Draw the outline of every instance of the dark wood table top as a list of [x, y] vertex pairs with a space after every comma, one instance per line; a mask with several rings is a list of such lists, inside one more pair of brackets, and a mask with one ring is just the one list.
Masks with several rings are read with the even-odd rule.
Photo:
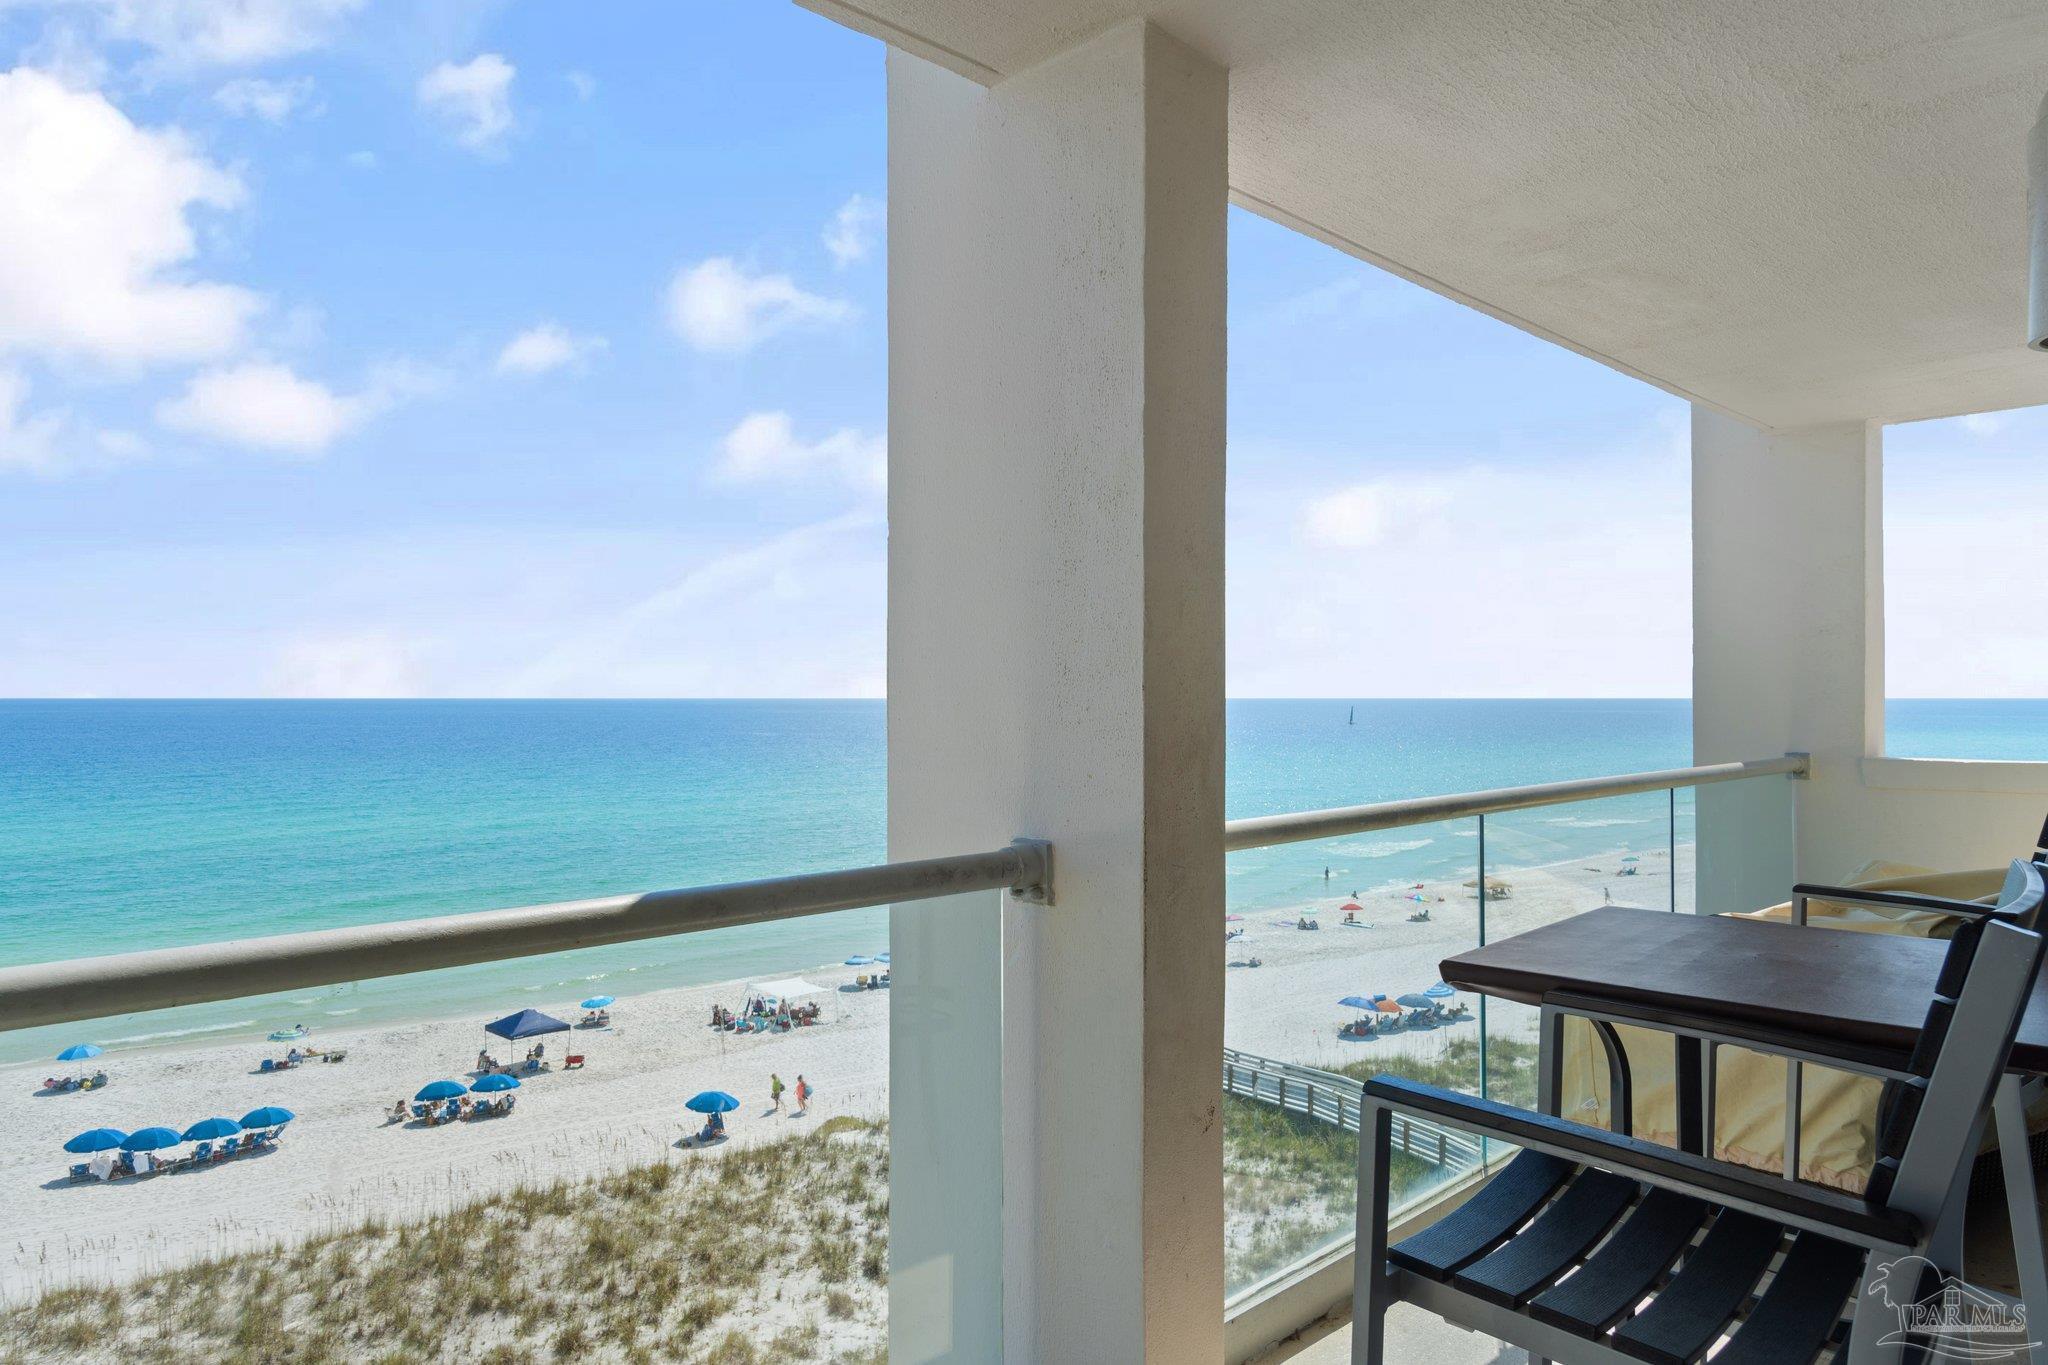
[[[1904, 1054], [1916, 1038], [1947, 946], [1943, 941], [1609, 906], [1530, 930], [1441, 961], [1442, 978], [1460, 989], [1534, 1005], [1550, 991], [1573, 991], [1617, 1001], [1750, 1022]], [[2048, 972], [2037, 978], [2012, 1056], [2013, 1070], [2048, 1074]]]

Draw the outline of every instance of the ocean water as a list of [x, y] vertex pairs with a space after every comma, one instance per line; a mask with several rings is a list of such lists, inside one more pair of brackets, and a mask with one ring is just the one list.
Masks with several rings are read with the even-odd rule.
[[[884, 706], [877, 701], [164, 702], [0, 702], [0, 965], [762, 876], [879, 861], [885, 854]], [[1234, 701], [1229, 706], [1228, 814], [1240, 816], [1685, 764], [1689, 754], [1689, 704], [1653, 701], [1365, 701], [1298, 701]], [[400, 1017], [571, 1007], [578, 998], [806, 969], [886, 946], [886, 911], [877, 910], [1, 1035], [0, 1061], [42, 1056], [80, 1035], [117, 1048], [186, 1037], [254, 1035], [294, 1021], [329, 1027]], [[1233, 855], [1228, 886], [1233, 910], [1467, 872], [1473, 864], [1471, 821]], [[1493, 867], [1665, 846], [1666, 798], [1659, 794], [1520, 814], [1488, 823]], [[1891, 750], [1982, 757], [2048, 756], [2048, 703], [1893, 703]], [[1679, 801], [1677, 839], [1690, 840], [1690, 800]]]

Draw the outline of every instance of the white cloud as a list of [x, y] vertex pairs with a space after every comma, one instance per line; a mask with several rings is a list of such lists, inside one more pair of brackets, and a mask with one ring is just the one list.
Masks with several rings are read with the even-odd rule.
[[[1233, 443], [1229, 519], [1227, 694], [1234, 697], [1295, 696], [1335, 697], [1516, 696], [1642, 697], [1688, 695], [1691, 657], [1690, 462], [1671, 456], [1664, 423], [1653, 420], [1601, 451], [1521, 449], [1513, 462], [1453, 456], [1320, 490], [1302, 482], [1305, 470], [1358, 467], [1371, 453], [1277, 448], [1242, 439]], [[1599, 500], [1601, 489], [1626, 489], [1612, 508]]]
[[21, 370], [0, 367], [0, 475], [13, 473], [51, 479], [82, 470], [107, 467], [142, 459], [149, 449], [138, 435], [121, 429], [94, 429], [76, 420], [70, 409], [58, 407], [29, 412], [28, 406], [31, 384]]
[[497, 154], [513, 124], [510, 94], [516, 68], [498, 53], [482, 53], [463, 65], [443, 62], [421, 78], [416, 91], [419, 105], [451, 124], [460, 145], [484, 155]]
[[1337, 549], [1356, 549], [1381, 544], [1391, 532], [1433, 515], [1449, 503], [1452, 491], [1446, 486], [1426, 481], [1384, 479], [1354, 485], [1312, 500], [1303, 512], [1303, 537], [1314, 547]]
[[844, 427], [813, 443], [797, 440], [790, 417], [784, 412], [758, 412], [745, 417], [721, 442], [719, 463], [713, 472], [719, 481], [730, 483], [780, 482], [795, 483], [838, 482], [862, 491], [876, 491], [886, 487], [886, 438]]
[[288, 80], [272, 80], [254, 77], [244, 77], [227, 82], [214, 91], [213, 100], [218, 106], [236, 117], [257, 117], [273, 124], [283, 124], [295, 111], [310, 108], [313, 97], [314, 86], [311, 77], [300, 77]]
[[853, 194], [835, 213], [822, 234], [822, 240], [838, 266], [843, 268], [866, 257], [874, 244], [875, 228], [884, 218], [884, 207], [858, 194]]
[[59, 411], [31, 415], [26, 410], [30, 384], [18, 370], [0, 369], [0, 470], [15, 470], [47, 476], [59, 473], [67, 462], [61, 441], [67, 417]]
[[742, 352], [791, 327], [839, 323], [853, 317], [854, 309], [847, 301], [814, 295], [798, 287], [788, 276], [777, 274], [751, 275], [729, 257], [714, 257], [678, 271], [671, 282], [668, 299], [669, 317], [673, 329], [699, 351]]
[[579, 99], [587, 101], [593, 97], [597, 88], [597, 82], [591, 74], [579, 69], [573, 69], [565, 73], [565, 79]]
[[164, 65], [184, 70], [220, 66], [245, 66], [312, 50], [329, 42], [342, 20], [361, 9], [367, 0], [74, 0], [69, 9], [91, 13], [96, 34], [105, 41], [137, 44], [151, 50]]
[[322, 383], [297, 376], [287, 365], [265, 361], [254, 361], [230, 367], [207, 370], [193, 377], [182, 394], [157, 406], [156, 419], [168, 428], [245, 447], [306, 456], [316, 455], [402, 398], [426, 391], [438, 383], [433, 375], [402, 365], [380, 367], [359, 393], [339, 395]]
[[607, 346], [606, 339], [596, 336], [577, 336], [553, 321], [545, 321], [521, 332], [508, 341], [497, 358], [496, 367], [499, 372], [536, 375], [569, 365], [582, 363]]
[[[538, 658], [505, 676], [499, 694], [518, 697], [581, 696], [880, 696], [885, 675], [886, 537], [878, 513], [860, 510], [718, 553], [655, 593], [608, 608], [585, 607], [576, 623], [563, 622]], [[715, 622], [715, 647], [707, 647], [707, 626]]]
[[19, 67], [0, 75], [0, 303], [0, 349], [70, 354], [119, 363], [205, 359], [235, 348], [261, 299], [249, 289], [191, 279], [187, 268], [197, 249], [189, 212], [197, 207], [233, 208], [245, 194], [237, 177], [202, 158], [176, 130], [142, 130], [97, 92], [71, 89], [43, 72]]
[[419, 692], [419, 670], [413, 646], [389, 629], [371, 628], [301, 633], [286, 640], [278, 650], [269, 673], [269, 695], [296, 698], [351, 698], [410, 697]]
[[1963, 430], [1971, 435], [1979, 437], [1988, 437], [1996, 435], [2003, 431], [2006, 424], [2003, 416], [1998, 413], [1979, 413], [1962, 416], [1958, 421]]

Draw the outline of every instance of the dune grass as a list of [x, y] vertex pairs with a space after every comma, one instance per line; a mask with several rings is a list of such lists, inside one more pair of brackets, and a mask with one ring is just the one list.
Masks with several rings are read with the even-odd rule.
[[514, 1190], [412, 1225], [377, 1225], [149, 1276], [122, 1288], [61, 1289], [0, 1316], [0, 1361], [229, 1362], [274, 1365], [457, 1358], [499, 1365], [555, 1361], [697, 1361], [726, 1365], [789, 1361], [880, 1362], [883, 1357], [888, 1200], [887, 1138], [883, 1125], [841, 1117], [804, 1136], [672, 1159], [601, 1178]]
[[[1224, 1096], [1226, 1240], [1226, 1285], [1232, 1293], [1281, 1270], [1352, 1229], [1356, 1211], [1357, 1135], [1299, 1113], [1240, 1096]], [[1476, 1036], [1449, 1039], [1440, 1057], [1421, 1059], [1400, 1056], [1352, 1061], [1339, 1070], [1360, 1081], [1382, 1071], [1445, 1088], [1476, 1094], [1479, 1088], [1479, 1050]], [[1536, 1047], [1516, 1039], [1489, 1039], [1487, 1086], [1495, 1098], [1527, 1107], [1534, 1103]], [[1397, 1148], [1392, 1154], [1390, 1180], [1396, 1206], [1455, 1174]]]

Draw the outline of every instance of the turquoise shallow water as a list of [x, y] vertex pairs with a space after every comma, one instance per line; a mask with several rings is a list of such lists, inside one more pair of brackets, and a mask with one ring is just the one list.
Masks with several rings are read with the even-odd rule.
[[[884, 856], [884, 709], [880, 702], [166, 702], [0, 702], [0, 965], [874, 862]], [[1682, 764], [1689, 755], [1689, 705], [1682, 701], [1393, 701], [1351, 702], [1241, 701], [1230, 703], [1228, 807], [1237, 816]], [[119, 1047], [208, 1034], [246, 1034], [301, 1020], [327, 1026], [419, 1014], [464, 1014], [533, 1004], [562, 1009], [581, 997], [801, 969], [885, 946], [886, 912], [874, 910], [691, 937], [45, 1030], [0, 1034], [0, 1060], [45, 1055], [78, 1034]], [[1233, 909], [1285, 904], [1323, 892], [1323, 867], [1348, 889], [1442, 876], [1471, 867], [1470, 830], [1447, 826], [1235, 855], [1229, 869]], [[1893, 703], [1891, 751], [1977, 757], [2047, 757], [2048, 703]], [[1547, 862], [1619, 847], [1662, 847], [1665, 799], [1657, 796], [1523, 815], [1488, 828], [1495, 863]], [[1690, 803], [1681, 802], [1679, 840], [1690, 839]]]

